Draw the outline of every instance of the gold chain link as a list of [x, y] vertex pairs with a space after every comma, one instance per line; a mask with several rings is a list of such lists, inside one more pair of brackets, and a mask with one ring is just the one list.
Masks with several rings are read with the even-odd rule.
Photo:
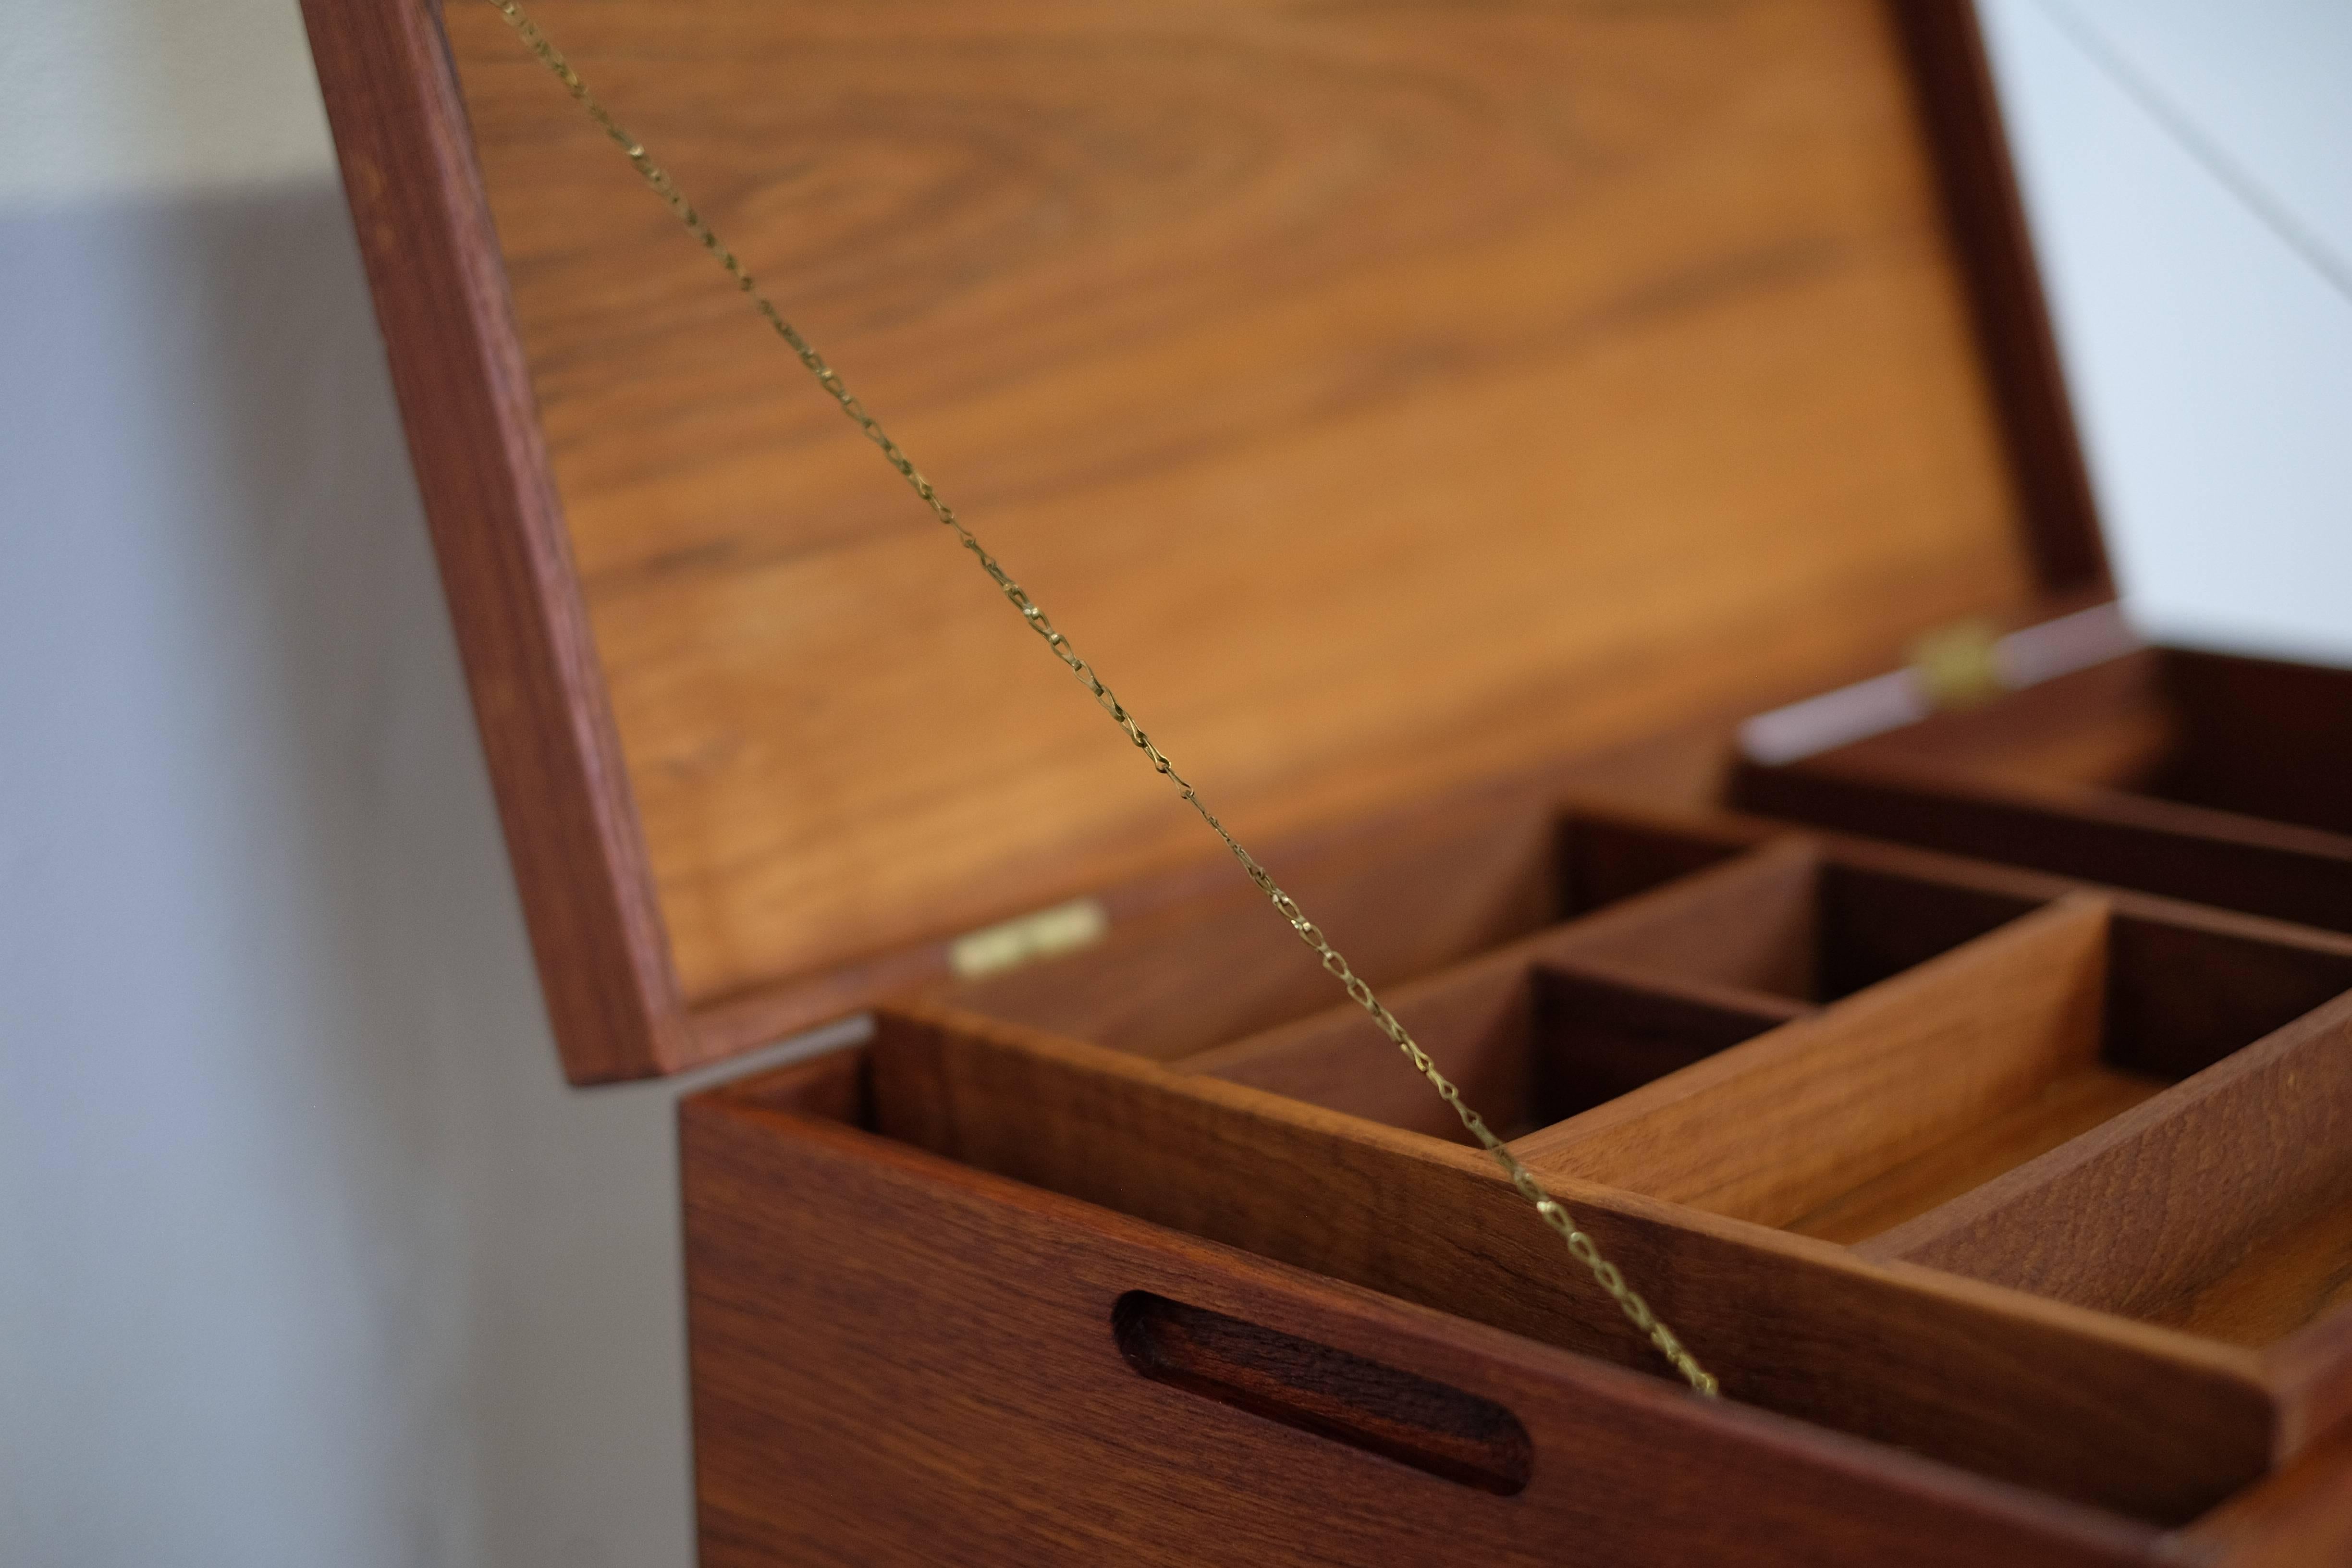
[[635, 169], [724, 269], [759, 313], [961, 546], [1157, 771], [1170, 781], [1328, 972], [1429, 1082], [1476, 1142], [1495, 1157], [1515, 1186], [1640, 1332], [1700, 1394], [1715, 1396], [1718, 1386], [1576, 1223], [1570, 1214], [1463, 1100], [1458, 1089], [1300, 908], [1218, 818], [1043, 610], [987, 551], [829, 365], [761, 290], [752, 278], [665, 172], [593, 96], [582, 79], [514, 0], [489, 0], [600, 129], [622, 150]]

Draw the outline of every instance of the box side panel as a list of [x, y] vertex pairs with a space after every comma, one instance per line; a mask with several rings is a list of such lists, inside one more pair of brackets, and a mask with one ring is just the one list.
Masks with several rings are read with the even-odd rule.
[[[2145, 1563], [2155, 1532], [1727, 1405], [1708, 1405], [1665, 1384], [971, 1172], [855, 1131], [702, 1096], [684, 1109], [698, 1469], [706, 1568], [778, 1563], [999, 1563], [1552, 1564], [1570, 1557], [1627, 1563]], [[1502, 1496], [1265, 1413], [1141, 1374], [1122, 1357], [1112, 1321], [1122, 1298], [1139, 1291], [1349, 1365], [1506, 1409], [1530, 1444], [1523, 1489]]]

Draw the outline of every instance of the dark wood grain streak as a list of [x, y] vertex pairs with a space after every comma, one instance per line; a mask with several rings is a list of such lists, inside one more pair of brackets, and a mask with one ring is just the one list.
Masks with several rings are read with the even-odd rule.
[[568, 1074], [579, 1083], [638, 1076], [687, 1064], [692, 1049], [641, 832], [517, 334], [503, 266], [436, 11], [425, 0], [304, 0], [302, 7], [422, 499], [431, 530], [549, 1012]]
[[2011, 458], [2023, 494], [2024, 516], [2042, 584], [2053, 594], [2105, 590], [2108, 574], [2097, 512], [1979, 22], [1971, 0], [1889, 0], [1888, 9], [1905, 40], [1930, 137], [1946, 211], [1955, 231]]

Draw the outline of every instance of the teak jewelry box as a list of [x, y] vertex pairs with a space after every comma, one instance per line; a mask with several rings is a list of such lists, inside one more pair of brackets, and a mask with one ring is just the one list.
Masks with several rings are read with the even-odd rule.
[[829, 1021], [871, 1014], [864, 1042], [691, 1096], [682, 1109], [696, 1459], [705, 1563], [2275, 1563], [2352, 1559], [2352, 674], [2132, 645], [2116, 615], [1973, 18], [1963, 5], [1796, 0], [1524, 4], [1001, 0], [544, 0], [538, 19], [1161, 742], [1723, 1384], [1719, 1402], [1684, 1390], [1196, 823], [758, 321], [486, 3], [305, 0], [317, 59], [565, 1068], [583, 1085], [719, 1062]]

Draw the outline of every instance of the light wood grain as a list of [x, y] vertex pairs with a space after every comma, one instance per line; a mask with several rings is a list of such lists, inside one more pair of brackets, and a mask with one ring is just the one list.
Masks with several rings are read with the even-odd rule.
[[2093, 1132], [1870, 1244], [1868, 1256], [1902, 1258], [2245, 1343], [2269, 1343], [2341, 1300], [2347, 1269], [2346, 1206], [2352, 1191], [2352, 996], [2345, 996], [2239, 1050]]
[[2107, 910], [2104, 903], [2077, 896], [2034, 914], [1821, 1014], [1724, 1052], [1519, 1142], [1520, 1156], [1545, 1174], [1574, 1175], [1767, 1225], [1788, 1225], [1970, 1128], [2032, 1100], [2052, 1079], [2089, 1068], [2098, 1058]]
[[1790, 1231], [1849, 1245], [1877, 1235], [1957, 1197], [2136, 1106], [2164, 1089], [2161, 1082], [2095, 1063], [2055, 1076], [2031, 1099], [1958, 1131], [1951, 1137], [1787, 1223]]
[[[844, 15], [808, 5], [550, 5], [542, 19], [1238, 826], [1260, 833], [1370, 807], [1890, 649], [1918, 626], [2027, 592], [2013, 497], [1898, 49], [1874, 7], [1851, 0], [1698, 12], [1171, 5], [1147, 12], [934, 5]], [[1202, 850], [1197, 832], [845, 424], [797, 373], [484, 6], [452, 6], [448, 25], [685, 993], [703, 1004], [975, 925]]]

